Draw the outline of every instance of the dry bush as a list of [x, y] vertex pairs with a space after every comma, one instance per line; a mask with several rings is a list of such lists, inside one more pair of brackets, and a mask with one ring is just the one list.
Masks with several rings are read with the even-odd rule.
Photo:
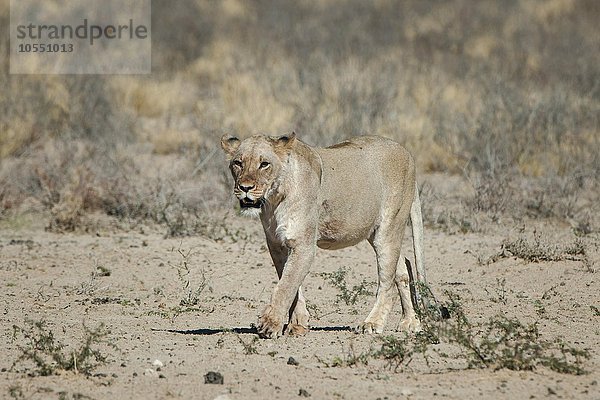
[[16, 346], [21, 354], [13, 363], [11, 370], [18, 364], [33, 365], [24, 369], [32, 376], [40, 375], [45, 376], [57, 374], [61, 371], [72, 371], [76, 373], [80, 372], [86, 375], [91, 375], [96, 368], [106, 363], [108, 359], [107, 351], [116, 347], [109, 338], [110, 332], [102, 322], [94, 330], [83, 326], [85, 335], [81, 343], [77, 345], [72, 345], [65, 350], [67, 346], [56, 339], [53, 331], [49, 329], [45, 321], [39, 321], [25, 320], [25, 328], [13, 324], [13, 340], [18, 341]]
[[529, 240], [524, 237], [519, 237], [513, 240], [505, 240], [502, 244], [502, 251], [507, 252], [511, 255], [529, 262], [552, 261], [574, 260], [588, 262], [586, 253], [586, 249], [582, 241], [578, 239], [567, 245], [562, 245], [552, 244], [542, 238], [542, 236], [538, 233], [534, 231], [533, 240]]
[[479, 256], [478, 261], [480, 264], [485, 265], [510, 257], [515, 257], [523, 260], [527, 262], [552, 262], [568, 260], [582, 262], [588, 272], [594, 272], [594, 261], [590, 254], [589, 242], [577, 237], [572, 241], [565, 243], [556, 243], [551, 241], [540, 233], [534, 230], [533, 234], [529, 237], [521, 232], [516, 238], [508, 238], [502, 241], [501, 247], [500, 251], [486, 258]]
[[[494, 216], [509, 214], [582, 220], [588, 215], [599, 215], [595, 202], [600, 172], [600, 134], [600, 54], [597, 50], [596, 22], [600, 17], [600, 4], [594, 0], [490, 2], [420, 0], [364, 2], [360, 0], [290, 1], [228, 1], [186, 0], [175, 5], [163, 0], [152, 3], [153, 73], [147, 77], [0, 76], [0, 87], [5, 95], [0, 101], [0, 180], [9, 186], [0, 185], [0, 215], [26, 199], [43, 199], [43, 207], [52, 211], [70, 227], [91, 209], [123, 217], [147, 218], [167, 224], [170, 232], [192, 232], [202, 221], [208, 204], [222, 204], [228, 189], [217, 139], [225, 132], [243, 135], [296, 131], [311, 145], [327, 145], [356, 134], [380, 134], [400, 141], [414, 154], [420, 170], [465, 173], [476, 191], [467, 207]], [[23, 166], [35, 167], [35, 159], [53, 158], [44, 151], [47, 141], [67, 152], [74, 141], [98, 150], [92, 161], [66, 158], [41, 176], [16, 182], [14, 176], [28, 175]], [[183, 159], [189, 168], [156, 170], [145, 165], [166, 165], [174, 159]], [[128, 155], [105, 157], [101, 153], [113, 154], [117, 147]], [[100, 172], [99, 165], [112, 164], [111, 173]], [[0, 10], [0, 19], [8, 25], [7, 10]], [[8, 41], [0, 40], [0, 49], [6, 54]], [[7, 71], [7, 59], [0, 60]]]
[[152, 12], [151, 19], [153, 47], [152, 68], [153, 72], [170, 72], [183, 68], [200, 56], [205, 45], [210, 42], [213, 37], [212, 33], [215, 25], [213, 10], [209, 7], [210, 1], [179, 0], [175, 6], [171, 0], [152, 0]]
[[326, 273], [324, 272], [319, 275], [325, 279], [325, 280], [340, 292], [336, 295], [336, 302], [342, 301], [347, 305], [355, 305], [362, 298], [373, 294], [368, 287], [375, 285], [373, 282], [367, 282], [364, 278], [358, 285], [354, 285], [350, 288], [347, 281], [348, 268], [342, 267], [331, 273]]
[[[352, 343], [343, 357], [335, 357], [331, 363], [324, 363], [329, 367], [350, 367], [361, 364], [366, 365], [374, 359], [384, 359], [387, 367], [397, 372], [409, 368], [412, 361], [419, 358], [425, 361], [429, 372], [441, 372], [438, 366], [440, 361], [462, 360], [466, 363], [461, 368], [476, 368], [507, 369], [515, 371], [531, 371], [544, 367], [559, 373], [575, 375], [588, 374], [587, 365], [591, 355], [589, 350], [576, 347], [559, 338], [549, 340], [541, 335], [538, 330], [539, 322], [525, 323], [516, 318], [509, 318], [502, 312], [479, 323], [474, 323], [470, 321], [463, 307], [460, 297], [452, 292], [445, 292], [447, 300], [443, 304], [450, 317], [441, 320], [438, 307], [431, 307], [418, 310], [423, 330], [413, 335], [395, 335], [379, 336], [374, 342], [379, 348], [373, 347], [363, 352], [356, 352]], [[448, 354], [436, 346], [441, 343], [453, 346], [455, 352]], [[440, 305], [432, 296], [427, 303]], [[420, 290], [424, 294], [431, 295], [431, 291]], [[456, 366], [448, 367], [448, 369], [456, 370]]]
[[[206, 57], [199, 58], [192, 69], [216, 96], [207, 96], [198, 102], [199, 118], [204, 119], [217, 131], [220, 127], [245, 135], [256, 132], [277, 132], [296, 129], [312, 144], [326, 145], [351, 135], [370, 133], [382, 134], [406, 143], [415, 154], [422, 169], [454, 172], [464, 169], [473, 182], [477, 193], [471, 204], [476, 210], [496, 214], [506, 212], [506, 206], [531, 197], [529, 189], [517, 188], [520, 177], [544, 178], [533, 191], [545, 191], [559, 181], [583, 174], [590, 179], [600, 172], [599, 156], [592, 149], [598, 146], [598, 57], [589, 33], [594, 31], [592, 15], [598, 15], [598, 6], [590, 1], [551, 7], [534, 7], [535, 2], [516, 2], [509, 5], [456, 1], [447, 3], [386, 1], [373, 4], [355, 1], [331, 2], [316, 6], [301, 2], [283, 2], [275, 9], [263, 1], [245, 5], [245, 26], [223, 22], [217, 26], [227, 26], [207, 48]], [[551, 38], [564, 53], [550, 51], [545, 44]], [[580, 56], [577, 66], [567, 63], [565, 53]], [[550, 215], [564, 217], [558, 210]], [[572, 196], [582, 191], [573, 188]]]
[[[0, 181], [6, 194], [3, 200], [5, 212], [24, 212], [17, 199], [28, 199], [27, 207], [49, 212], [48, 229], [55, 231], [87, 230], [86, 214], [98, 212], [134, 223], [146, 220], [166, 225], [168, 235], [180, 235], [208, 231], [206, 226], [215, 221], [209, 208], [215, 206], [214, 198], [223, 199], [226, 195], [216, 187], [209, 192], [206, 184], [195, 182], [193, 173], [195, 162], [193, 155], [157, 162], [148, 154], [132, 145], [119, 149], [113, 147], [103, 148], [96, 142], [81, 140], [71, 141], [51, 140], [25, 157], [14, 160], [0, 173]], [[214, 226], [211, 232], [221, 228]]]

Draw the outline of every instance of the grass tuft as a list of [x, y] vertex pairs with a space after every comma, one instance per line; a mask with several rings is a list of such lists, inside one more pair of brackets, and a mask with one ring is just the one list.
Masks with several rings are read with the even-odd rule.
[[[475, 324], [470, 321], [464, 310], [459, 296], [451, 292], [445, 292], [448, 301], [441, 305], [450, 313], [451, 319], [441, 319], [439, 305], [434, 298], [425, 299], [424, 304], [437, 304], [426, 309], [420, 308], [419, 313], [423, 330], [413, 335], [406, 334], [381, 336], [376, 339], [379, 348], [356, 354], [352, 345], [343, 357], [337, 357], [328, 365], [334, 367], [343, 367], [368, 364], [371, 359], [384, 359], [387, 367], [396, 371], [406, 368], [417, 357], [422, 358], [428, 366], [433, 358], [441, 360], [450, 356], [439, 351], [438, 344], [445, 343], [454, 346], [457, 350], [454, 358], [466, 361], [466, 368], [479, 368], [506, 369], [518, 371], [529, 371], [544, 367], [563, 374], [581, 375], [586, 374], [585, 363], [591, 357], [589, 351], [571, 346], [562, 339], [546, 340], [540, 336], [537, 322], [526, 324], [515, 318], [509, 318], [503, 315], [496, 315], [481, 323]], [[422, 297], [431, 296], [431, 292], [427, 290], [420, 290]]]
[[320, 275], [330, 283], [334, 287], [339, 290], [339, 292], [336, 297], [338, 302], [342, 301], [347, 305], [354, 305], [362, 298], [373, 294], [368, 288], [374, 284], [367, 282], [364, 278], [359, 284], [354, 285], [350, 288], [347, 282], [348, 268], [341, 267], [337, 271], [330, 273], [321, 273]]
[[97, 367], [106, 363], [109, 356], [105, 353], [107, 348], [117, 348], [109, 339], [110, 331], [108, 331], [103, 323], [94, 329], [90, 329], [84, 326], [84, 336], [80, 345], [69, 347], [57, 340], [53, 332], [49, 330], [46, 322], [42, 320], [38, 321], [26, 320], [24, 328], [13, 324], [13, 341], [21, 340], [17, 345], [21, 354], [13, 364], [11, 370], [18, 364], [25, 364], [32, 375], [46, 376], [55, 374], [59, 371], [69, 371], [90, 375]]

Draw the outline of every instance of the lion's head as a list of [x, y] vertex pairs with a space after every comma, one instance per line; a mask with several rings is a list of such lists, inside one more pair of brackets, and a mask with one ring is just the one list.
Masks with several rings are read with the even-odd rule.
[[295, 133], [287, 135], [275, 137], [261, 136], [253, 136], [243, 141], [234, 136], [224, 135], [221, 139], [221, 145], [230, 161], [230, 170], [234, 180], [234, 194], [238, 198], [243, 214], [257, 215], [271, 194], [271, 190], [279, 177], [289, 154], [295, 142]]

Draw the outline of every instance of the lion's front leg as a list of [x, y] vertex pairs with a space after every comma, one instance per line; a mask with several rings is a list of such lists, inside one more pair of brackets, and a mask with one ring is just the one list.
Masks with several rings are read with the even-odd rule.
[[[301, 290], [301, 285], [309, 271], [314, 258], [316, 244], [296, 244], [289, 239], [286, 248], [288, 253], [282, 269], [277, 271], [280, 278], [273, 292], [270, 303], [265, 309], [259, 318], [258, 325], [258, 331], [261, 337], [272, 338], [282, 335], [284, 326], [287, 322], [291, 312], [291, 325], [300, 325], [299, 327], [291, 326], [287, 329], [289, 333], [301, 333], [301, 326], [308, 330], [308, 314]], [[273, 256], [272, 245], [269, 245]]]
[[284, 325], [283, 320], [277, 313], [277, 311], [270, 303], [264, 310], [258, 320], [258, 325], [257, 327], [259, 336], [263, 338], [275, 338], [282, 335]]
[[[261, 336], [271, 338], [279, 336], [283, 333], [288, 335], [297, 336], [305, 335], [310, 330], [309, 325], [309, 320], [310, 316], [306, 307], [306, 303], [302, 293], [302, 289], [300, 286], [297, 296], [289, 310], [289, 321], [286, 325], [285, 319], [281, 320], [276, 316], [272, 303], [267, 306], [259, 318], [258, 329]], [[285, 331], [283, 332], [284, 327]]]
[[289, 322], [285, 330], [285, 333], [291, 335], [303, 335], [309, 332], [309, 323], [310, 315], [307, 308], [305, 299], [303, 295], [302, 287], [300, 287], [296, 297], [289, 312]]

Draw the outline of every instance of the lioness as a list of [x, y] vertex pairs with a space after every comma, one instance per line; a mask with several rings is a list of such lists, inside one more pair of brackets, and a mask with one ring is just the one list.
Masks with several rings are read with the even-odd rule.
[[260, 216], [267, 242], [279, 279], [268, 305], [259, 318], [258, 330], [261, 337], [274, 338], [284, 333], [303, 334], [309, 330], [309, 315], [301, 286], [312, 265], [317, 246], [324, 249], [338, 249], [356, 244], [366, 239], [374, 248], [377, 260], [378, 284], [375, 305], [357, 331], [367, 333], [381, 333], [399, 291], [403, 313], [401, 328], [407, 331], [420, 331], [420, 324], [411, 301], [408, 270], [400, 260], [400, 249], [407, 221], [410, 215], [418, 281], [426, 282], [423, 262], [423, 226], [413, 158], [405, 148], [391, 140], [374, 136], [357, 137], [326, 148], [315, 148], [301, 142], [294, 133], [277, 137], [255, 136], [243, 140], [227, 135], [222, 136], [221, 144], [230, 162], [230, 169], [234, 179], [234, 193], [238, 200], [243, 214]]

